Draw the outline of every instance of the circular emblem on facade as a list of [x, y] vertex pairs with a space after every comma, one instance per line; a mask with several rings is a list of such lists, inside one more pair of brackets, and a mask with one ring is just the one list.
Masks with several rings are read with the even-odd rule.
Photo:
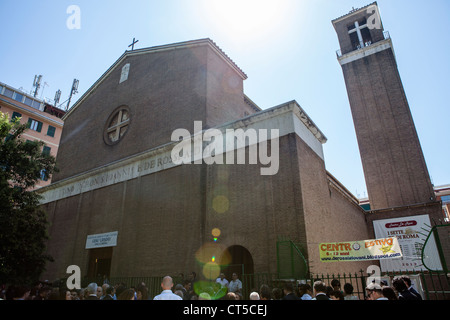
[[352, 246], [354, 250], [359, 250], [360, 249], [360, 245], [358, 243], [354, 243]]
[[106, 123], [104, 131], [104, 140], [106, 144], [111, 145], [117, 144], [125, 135], [129, 128], [130, 122], [130, 111], [128, 106], [120, 106], [113, 111], [109, 117]]

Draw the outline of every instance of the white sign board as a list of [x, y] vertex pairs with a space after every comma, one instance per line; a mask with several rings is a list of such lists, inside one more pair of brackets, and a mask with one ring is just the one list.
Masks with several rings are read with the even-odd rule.
[[[431, 223], [428, 215], [418, 215], [398, 218], [379, 220], [373, 221], [375, 235], [377, 238], [390, 237], [397, 237], [403, 256], [398, 259], [379, 260], [382, 271], [413, 271], [428, 270], [423, 266], [422, 259], [422, 249], [428, 234], [431, 229]], [[435, 270], [441, 270], [442, 268], [434, 237], [428, 239], [427, 248], [427, 254], [431, 257], [427, 257], [427, 266]]]
[[104, 233], [100, 234], [88, 235], [86, 241], [86, 249], [90, 249], [115, 246], [117, 245], [117, 241], [118, 231], [113, 231], [115, 232]]

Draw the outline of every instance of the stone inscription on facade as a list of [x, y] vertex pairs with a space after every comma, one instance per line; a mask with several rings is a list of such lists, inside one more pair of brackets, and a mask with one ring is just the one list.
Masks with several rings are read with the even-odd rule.
[[125, 181], [173, 167], [177, 165], [172, 162], [170, 149], [167, 151], [159, 152], [155, 155], [150, 154], [142, 159], [134, 160], [133, 162], [124, 164], [117, 166], [112, 165], [100, 170], [100, 172], [90, 175], [87, 173], [77, 178], [71, 178], [69, 183], [62, 181], [54, 185], [54, 188], [49, 188], [42, 194], [44, 197], [40, 203], [46, 203], [83, 193], [89, 191]]
[[[179, 141], [175, 141], [132, 157], [87, 172], [81, 175], [62, 180], [38, 191], [43, 197], [41, 204], [48, 203], [125, 181], [188, 163], [200, 164], [205, 156], [203, 151], [205, 144], [201, 137], [198, 145], [195, 144], [196, 137], [201, 135], [195, 133], [191, 137], [194, 141], [191, 150], [182, 156], [185, 161], [179, 161], [180, 154], [172, 151]], [[218, 128], [222, 133], [231, 128], [235, 130], [241, 128], [256, 130], [277, 128], [276, 138], [295, 132], [323, 160], [322, 143], [326, 143], [326, 138], [309, 119], [296, 102], [291, 102], [284, 105], [269, 109], [257, 116], [253, 119], [244, 123], [240, 120], [230, 123]], [[235, 146], [221, 151], [218, 155], [241, 148], [251, 146], [251, 141], [246, 140], [245, 144]], [[258, 140], [257, 144], [269, 139], [267, 135], [264, 139]], [[223, 140], [227, 135], [222, 135]], [[211, 152], [207, 157], [211, 157]]]

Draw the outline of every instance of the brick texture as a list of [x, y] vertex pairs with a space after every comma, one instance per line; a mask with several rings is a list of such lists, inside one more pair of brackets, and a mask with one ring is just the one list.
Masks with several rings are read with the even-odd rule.
[[[354, 61], [342, 65], [343, 72], [346, 85], [363, 166], [370, 203], [373, 209], [379, 209], [434, 201], [434, 193], [418, 137], [400, 77], [392, 48], [388, 48], [374, 54], [363, 56]], [[367, 14], [365, 10], [355, 15], [351, 15], [335, 24], [343, 53], [348, 52], [349, 35], [346, 26]], [[373, 43], [383, 40], [379, 35], [382, 29], [372, 29]]]

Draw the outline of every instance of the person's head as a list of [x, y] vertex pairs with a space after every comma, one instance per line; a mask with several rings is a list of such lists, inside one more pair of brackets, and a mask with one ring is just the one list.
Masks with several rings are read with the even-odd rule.
[[326, 286], [326, 290], [325, 292], [328, 297], [331, 293], [332, 292], [334, 291], [333, 287], [330, 286]]
[[398, 300], [398, 298], [393, 288], [389, 286], [383, 286], [382, 288], [382, 292], [383, 296], [387, 298], [389, 300]]
[[135, 296], [135, 290], [130, 288], [125, 290], [116, 298], [119, 300], [134, 300]]
[[343, 289], [344, 289], [344, 293], [347, 295], [349, 295], [353, 294], [353, 292], [354, 288], [352, 284], [348, 283], [345, 283]]
[[103, 294], [103, 288], [101, 286], [97, 286], [97, 290], [96, 293], [98, 298], [100, 298]]
[[272, 293], [274, 299], [276, 300], [280, 300], [282, 297], [282, 290], [280, 288], [276, 287], [277, 288], [273, 288]]
[[392, 283], [393, 286], [396, 291], [400, 293], [408, 289], [407, 288], [407, 287], [404, 280], [403, 280], [401, 276], [397, 276], [393, 278]]
[[262, 286], [261, 284], [259, 295], [260, 293], [260, 299], [263, 300], [270, 300], [271, 298], [271, 291], [268, 285], [264, 284]]
[[305, 294], [312, 294], [312, 289], [310, 284], [304, 283], [300, 283], [298, 287], [300, 296], [303, 296]]
[[222, 272], [222, 274], [221, 272], [219, 276], [220, 278], [222, 281], [225, 277], [225, 274]]
[[232, 276], [232, 280], [237, 280], [238, 278], [238, 277], [237, 273], [233, 273]]
[[127, 288], [124, 284], [118, 284], [116, 288], [115, 289], [115, 293], [117, 297], [124, 292]]
[[236, 295], [236, 294], [232, 292], [228, 292], [225, 297], [225, 300], [237, 300]]
[[333, 279], [331, 282], [331, 286], [332, 286], [334, 290], [340, 290], [341, 286], [340, 281], [336, 279]]
[[71, 292], [71, 296], [72, 296], [71, 300], [79, 300], [78, 291], [75, 289], [73, 289], [69, 292]]
[[184, 288], [182, 284], [176, 284], [174, 290], [182, 290]]
[[319, 293], [326, 293], [327, 288], [326, 284], [322, 281], [320, 280], [318, 280], [314, 282], [313, 287], [314, 291], [314, 295], [317, 295]]
[[183, 286], [188, 292], [191, 288], [191, 281], [189, 280], [184, 280], [183, 285]]
[[249, 297], [251, 301], [252, 300], [260, 300], [260, 297], [258, 293], [256, 292], [251, 292]]
[[339, 290], [334, 290], [329, 293], [329, 296], [332, 301], [333, 300], [344, 300], [344, 296], [342, 292]]
[[368, 299], [369, 300], [376, 300], [383, 297], [381, 285], [375, 283], [371, 283], [366, 287], [366, 291]]
[[136, 296], [137, 300], [147, 300], [148, 298], [148, 290], [146, 286], [144, 285], [138, 285], [136, 291]]
[[115, 287], [111, 286], [108, 286], [106, 289], [105, 294], [108, 295], [109, 295], [113, 296], [115, 292]]
[[408, 289], [409, 288], [411, 287], [411, 281], [410, 277], [406, 275], [402, 275], [401, 278], [405, 283]]
[[169, 276], [165, 276], [162, 281], [161, 286], [163, 290], [171, 290], [173, 286], [173, 279]]
[[97, 294], [97, 287], [98, 287], [97, 283], [91, 283], [87, 286], [86, 290], [88, 295]]
[[294, 288], [292, 282], [287, 282], [284, 284], [284, 288], [283, 290], [285, 295], [286, 295], [293, 292], [294, 290]]

